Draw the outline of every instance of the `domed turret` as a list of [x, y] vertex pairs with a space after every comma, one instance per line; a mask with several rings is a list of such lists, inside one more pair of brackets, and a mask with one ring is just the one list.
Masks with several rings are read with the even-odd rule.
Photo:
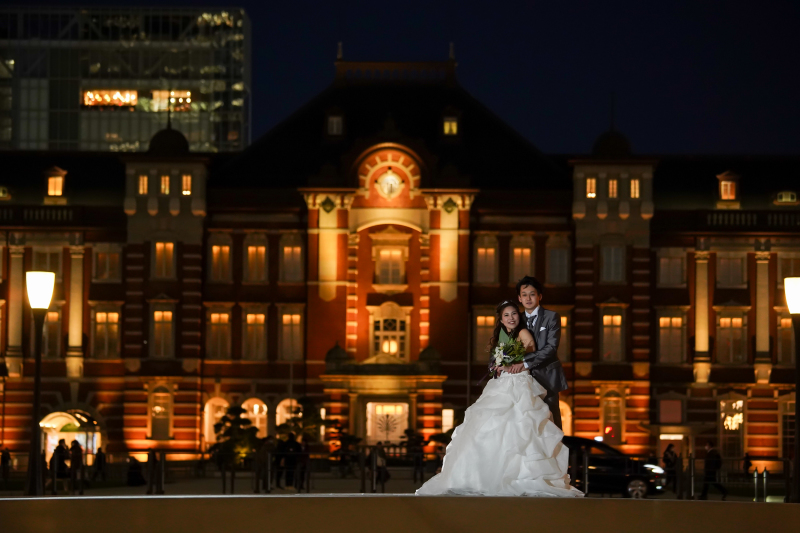
[[147, 153], [156, 156], [183, 156], [189, 154], [189, 144], [184, 135], [177, 130], [172, 129], [168, 124], [168, 127], [157, 132], [151, 139]]
[[613, 129], [610, 129], [599, 136], [594, 143], [592, 151], [593, 156], [604, 158], [625, 158], [632, 155], [630, 143], [626, 137], [621, 133]]
[[351, 364], [355, 362], [353, 357], [350, 356], [347, 351], [340, 346], [337, 341], [334, 347], [333, 347], [326, 353], [325, 358], [326, 367], [330, 372], [342, 365]]

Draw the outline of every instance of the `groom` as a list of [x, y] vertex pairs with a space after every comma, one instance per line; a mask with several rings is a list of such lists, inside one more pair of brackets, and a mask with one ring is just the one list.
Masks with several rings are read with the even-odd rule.
[[535, 339], [536, 345], [536, 351], [526, 354], [524, 361], [511, 366], [508, 370], [511, 373], [518, 373], [526, 370], [530, 371], [535, 380], [547, 390], [547, 394], [544, 399], [550, 410], [555, 424], [560, 428], [562, 426], [559, 403], [559, 392], [567, 389], [568, 385], [562, 366], [557, 356], [557, 352], [560, 341], [561, 330], [561, 322], [560, 317], [556, 312], [544, 309], [540, 305], [543, 289], [542, 284], [535, 278], [528, 275], [519, 280], [516, 286], [519, 301], [524, 306], [526, 326]]

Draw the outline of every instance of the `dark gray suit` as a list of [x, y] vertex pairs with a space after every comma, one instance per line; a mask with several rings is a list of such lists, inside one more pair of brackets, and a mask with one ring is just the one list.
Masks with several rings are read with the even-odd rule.
[[[561, 321], [558, 313], [545, 309], [539, 306], [536, 322], [529, 330], [533, 336], [537, 347], [536, 351], [527, 354], [524, 360], [532, 375], [547, 391], [544, 401], [549, 407], [556, 425], [561, 429], [561, 419], [559, 401], [559, 392], [568, 389], [568, 384], [562, 366], [557, 355], [561, 332]], [[527, 317], [523, 311], [521, 319], [527, 322]]]

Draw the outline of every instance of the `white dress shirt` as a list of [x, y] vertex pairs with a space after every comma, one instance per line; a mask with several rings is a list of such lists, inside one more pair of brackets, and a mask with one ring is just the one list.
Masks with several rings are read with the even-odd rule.
[[[525, 311], [526, 328], [529, 323], [535, 328], [537, 318], [540, 310], [540, 306], [538, 306], [534, 310], [530, 315], [526, 309]], [[523, 361], [524, 365], [526, 369], [531, 369], [528, 365], [527, 361]], [[531, 333], [533, 335], [536, 333], [532, 330]], [[531, 317], [533, 319], [531, 322]]]

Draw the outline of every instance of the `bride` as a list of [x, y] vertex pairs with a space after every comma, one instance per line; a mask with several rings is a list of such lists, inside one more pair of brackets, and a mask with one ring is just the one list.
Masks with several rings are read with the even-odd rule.
[[[487, 385], [479, 399], [466, 411], [463, 423], [456, 428], [447, 449], [441, 472], [432, 478], [416, 491], [417, 495], [553, 496], [578, 497], [584, 494], [570, 485], [567, 471], [569, 451], [562, 443], [563, 432], [550, 420], [550, 410], [542, 399], [547, 391], [526, 371], [514, 374], [503, 371], [501, 367]], [[499, 343], [515, 339], [520, 340], [528, 353], [535, 350], [534, 338], [523, 326], [516, 303], [506, 301], [497, 306], [494, 332], [489, 345], [491, 354]]]

